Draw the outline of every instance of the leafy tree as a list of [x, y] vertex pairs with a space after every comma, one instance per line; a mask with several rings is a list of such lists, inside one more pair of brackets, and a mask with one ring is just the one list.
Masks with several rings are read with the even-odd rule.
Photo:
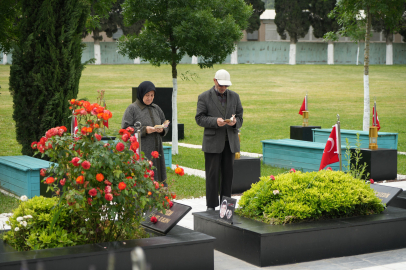
[[[336, 4], [336, 0], [310, 0], [309, 7], [310, 15], [309, 19], [311, 24], [313, 28], [313, 35], [317, 38], [322, 38], [326, 33], [331, 31], [336, 33], [339, 29], [339, 25], [335, 19], [328, 16], [334, 8]], [[333, 57], [334, 47], [333, 40], [328, 40], [328, 64], [334, 64], [334, 55]]]
[[289, 35], [290, 39], [290, 47], [289, 64], [296, 64], [296, 44], [299, 38], [303, 38], [308, 32], [310, 26], [309, 15], [309, 0], [275, 0], [275, 10], [276, 14], [275, 19], [275, 23], [277, 27], [277, 31], [281, 38], [285, 40], [287, 38], [286, 31]]
[[111, 38], [113, 34], [117, 32], [119, 26], [123, 31], [124, 35], [128, 34], [139, 33], [143, 25], [143, 21], [139, 21], [129, 26], [124, 25], [123, 11], [121, 6], [124, 2], [124, 0], [105, 0], [101, 6], [99, 1], [92, 1], [90, 21], [87, 25], [83, 35], [84, 38], [88, 33], [93, 32], [95, 58], [96, 58], [95, 64], [101, 64], [100, 43], [103, 39], [100, 33], [102, 32], [106, 32], [106, 35]]
[[403, 38], [403, 41], [406, 42], [406, 2], [403, 8], [403, 13], [402, 18], [400, 24], [399, 34], [401, 34]]
[[[340, 0], [332, 13], [337, 19], [342, 28], [341, 33], [345, 35], [354, 31], [354, 29], [359, 29], [358, 25], [358, 21], [364, 22], [366, 30], [365, 33], [364, 68], [364, 106], [363, 129], [365, 131], [369, 130], [370, 120], [369, 76], [369, 51], [371, 31], [371, 25], [372, 17], [376, 16], [377, 17], [385, 18], [385, 24], [392, 29], [396, 30], [399, 28], [403, 13], [405, 0]], [[363, 10], [364, 14], [360, 14]]]
[[129, 35], [121, 37], [119, 41], [119, 50], [121, 54], [127, 55], [132, 59], [140, 57], [145, 61], [149, 61], [152, 65], [159, 66], [164, 63], [172, 66], [173, 89], [172, 104], [173, 113], [172, 126], [172, 154], [178, 154], [177, 111], [177, 66], [185, 54], [199, 56], [199, 63], [200, 68], [211, 67], [216, 63], [221, 63], [234, 49], [234, 43], [240, 40], [242, 36], [242, 30], [246, 29], [248, 19], [252, 13], [252, 7], [245, 4], [244, 0], [163, 0], [159, 1], [149, 0], [126, 0], [123, 5], [125, 22], [132, 24], [145, 19], [145, 29], [138, 35]]
[[334, 8], [336, 4], [337, 0], [310, 0], [309, 7], [310, 14], [309, 19], [311, 24], [313, 28], [313, 33], [316, 38], [323, 38], [324, 34], [331, 31], [336, 32], [339, 30], [339, 26], [335, 18], [331, 18], [328, 16]]
[[245, 1], [247, 5], [251, 5], [253, 9], [253, 12], [251, 16], [248, 20], [248, 26], [246, 30], [249, 33], [251, 33], [259, 29], [261, 24], [260, 17], [260, 16], [265, 10], [265, 5], [263, 1], [261, 0], [245, 0]]
[[20, 13], [20, 5], [19, 1], [15, 0], [2, 0], [0, 6], [1, 4], [0, 13], [0, 52], [8, 53], [11, 49], [13, 43], [17, 41], [17, 37], [18, 33], [17, 32], [18, 16]]
[[22, 146], [22, 154], [27, 155], [33, 155], [31, 143], [39, 139], [49, 128], [63, 125], [69, 127], [71, 113], [66, 99], [76, 98], [78, 92], [79, 80], [84, 66], [81, 62], [81, 56], [83, 48], [81, 40], [81, 34], [86, 22], [88, 14], [88, 3], [80, 0], [67, 1], [63, 0], [20, 0], [22, 18], [18, 28], [17, 42], [13, 52], [13, 64], [10, 69], [9, 85], [14, 105], [13, 119], [15, 120], [17, 140]]

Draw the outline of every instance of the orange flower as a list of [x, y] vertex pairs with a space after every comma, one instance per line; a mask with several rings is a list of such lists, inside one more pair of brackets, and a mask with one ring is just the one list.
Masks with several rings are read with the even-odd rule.
[[75, 99], [71, 99], [70, 102], [73, 106], [75, 103]]
[[176, 194], [175, 193], [171, 193], [171, 197], [174, 199], [176, 199]]
[[126, 188], [126, 184], [124, 182], [120, 182], [118, 186], [118, 187], [120, 190], [124, 190]]
[[98, 173], [96, 176], [96, 180], [100, 182], [102, 182], [104, 179], [104, 175], [102, 173]]
[[94, 128], [99, 128], [99, 125], [98, 124], [94, 124]]
[[51, 184], [56, 180], [52, 177], [49, 177], [45, 180], [46, 184]]
[[84, 182], [84, 178], [81, 174], [80, 176], [76, 178], [76, 183], [79, 184], [83, 184]]
[[90, 102], [88, 101], [84, 101], [83, 103], [83, 107], [86, 108], [90, 106]]
[[152, 195], [151, 191], [148, 191], [148, 196]]

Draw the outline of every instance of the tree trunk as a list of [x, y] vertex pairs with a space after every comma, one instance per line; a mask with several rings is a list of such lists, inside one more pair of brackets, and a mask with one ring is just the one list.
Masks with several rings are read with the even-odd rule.
[[393, 34], [391, 33], [387, 35], [386, 40], [386, 65], [393, 65]]
[[198, 57], [196, 56], [192, 56], [192, 60], [191, 64], [198, 64]]
[[332, 65], [334, 64], [334, 42], [331, 40], [329, 40], [328, 43], [328, 57], [327, 64]]
[[172, 48], [172, 55], [174, 56], [172, 62], [172, 69], [173, 85], [172, 106], [172, 154], [177, 156], [178, 152], [178, 131], [177, 110], [177, 65], [175, 59], [174, 61], [176, 54], [176, 49]]
[[363, 131], [367, 131], [369, 130], [370, 120], [370, 104], [369, 83], [369, 51], [370, 41], [371, 21], [371, 17], [370, 10], [369, 6], [367, 6], [366, 11], [366, 29], [365, 42], [364, 63], [364, 106], [363, 127]]
[[231, 55], [231, 59], [230, 64], [238, 64], [238, 48], [237, 44], [235, 44], [235, 48]]
[[289, 60], [289, 64], [292, 65], [296, 65], [296, 44], [292, 39], [291, 37], [290, 43]]
[[96, 65], [100, 65], [101, 63], [101, 56], [100, 45], [100, 41], [99, 36], [100, 38], [99, 31], [100, 30], [94, 29], [93, 33], [94, 45], [94, 58], [96, 59], [95, 62]]

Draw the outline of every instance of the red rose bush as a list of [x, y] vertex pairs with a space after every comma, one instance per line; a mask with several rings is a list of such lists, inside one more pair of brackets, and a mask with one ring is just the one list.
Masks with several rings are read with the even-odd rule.
[[[74, 228], [84, 234], [88, 243], [94, 243], [135, 238], [140, 237], [143, 233], [140, 229], [140, 223], [143, 218], [143, 213], [153, 208], [163, 211], [171, 206], [167, 203], [163, 204], [170, 195], [167, 187], [164, 187], [154, 180], [154, 174], [149, 162], [142, 153], [140, 158], [136, 153], [139, 143], [135, 136], [133, 128], [121, 129], [119, 135], [115, 141], [110, 140], [108, 143], [101, 141], [101, 132], [104, 123], [112, 117], [112, 113], [99, 104], [78, 100], [69, 100], [74, 115], [78, 119], [78, 133], [74, 136], [68, 133], [66, 127], [50, 128], [38, 142], [33, 142], [31, 147], [38, 150], [37, 155], [48, 156], [54, 165], [47, 169], [41, 170], [41, 179], [53, 193], [60, 194], [59, 209], [69, 208], [73, 216], [81, 218], [65, 222], [73, 222], [70, 227]], [[158, 157], [159, 153], [153, 153], [154, 158]]]

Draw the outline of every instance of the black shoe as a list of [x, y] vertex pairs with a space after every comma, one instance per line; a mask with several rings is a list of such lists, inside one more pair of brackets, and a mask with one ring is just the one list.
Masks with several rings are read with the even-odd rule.
[[207, 207], [207, 210], [205, 211], [215, 211], [215, 209], [211, 207]]

